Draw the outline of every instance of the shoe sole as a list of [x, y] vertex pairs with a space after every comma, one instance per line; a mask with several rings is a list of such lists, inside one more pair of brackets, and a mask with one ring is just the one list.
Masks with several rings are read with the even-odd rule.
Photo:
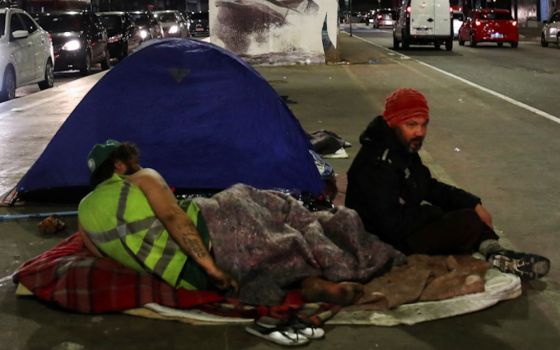
[[492, 257], [491, 264], [503, 272], [515, 274], [524, 280], [531, 280], [538, 279], [546, 275], [549, 271], [550, 267], [550, 260], [539, 255], [529, 254], [523, 254], [518, 258], [509, 257], [505, 255], [497, 254]]

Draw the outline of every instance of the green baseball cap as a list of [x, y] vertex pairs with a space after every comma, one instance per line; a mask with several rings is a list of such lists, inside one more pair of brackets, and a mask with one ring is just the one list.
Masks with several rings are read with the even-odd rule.
[[92, 174], [104, 161], [106, 161], [114, 150], [122, 144], [120, 142], [112, 139], [108, 139], [104, 144], [95, 144], [90, 152], [89, 152], [87, 160], [88, 168]]

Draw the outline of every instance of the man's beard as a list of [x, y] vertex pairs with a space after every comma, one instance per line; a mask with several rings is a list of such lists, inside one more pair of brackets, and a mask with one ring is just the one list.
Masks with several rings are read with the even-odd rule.
[[409, 153], [414, 153], [418, 152], [421, 148], [423, 144], [423, 137], [416, 137], [412, 139], [407, 143], [406, 147]]

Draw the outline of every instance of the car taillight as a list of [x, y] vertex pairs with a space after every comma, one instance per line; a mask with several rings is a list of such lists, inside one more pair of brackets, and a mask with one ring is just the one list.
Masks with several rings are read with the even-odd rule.
[[411, 13], [411, 6], [408, 6], [406, 9], [406, 11], [407, 13]]
[[48, 38], [50, 43], [52, 43], [52, 37], [51, 33], [48, 33]]
[[382, 15], [378, 15], [377, 19], [378, 17], [378, 19], [382, 19]]
[[481, 21], [480, 20], [476, 20], [475, 23], [476, 26], [480, 26], [481, 25]]
[[517, 26], [517, 21], [513, 20], [514, 21], [511, 21], [512, 26]]

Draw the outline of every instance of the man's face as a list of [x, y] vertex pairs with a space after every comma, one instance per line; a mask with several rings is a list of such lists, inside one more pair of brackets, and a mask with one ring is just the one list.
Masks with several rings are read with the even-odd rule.
[[427, 132], [428, 120], [420, 117], [416, 117], [407, 120], [393, 127], [397, 136], [397, 137], [406, 148], [408, 152], [413, 153], [418, 152], [422, 146], [425, 137]]

